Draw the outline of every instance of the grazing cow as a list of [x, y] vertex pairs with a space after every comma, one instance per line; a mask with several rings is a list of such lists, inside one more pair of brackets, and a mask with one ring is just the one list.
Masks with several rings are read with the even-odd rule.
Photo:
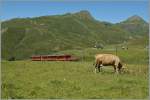
[[122, 65], [122, 64], [118, 56], [110, 54], [97, 54], [95, 57], [95, 73], [97, 68], [100, 73], [100, 70], [102, 66], [109, 66], [110, 65], [114, 67], [114, 71], [117, 73], [121, 71]]

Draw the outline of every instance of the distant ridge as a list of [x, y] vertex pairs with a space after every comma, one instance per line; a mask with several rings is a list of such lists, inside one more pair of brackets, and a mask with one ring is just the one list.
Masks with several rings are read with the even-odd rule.
[[127, 31], [131, 33], [132, 36], [135, 36], [140, 35], [140, 36], [145, 34], [149, 35], [147, 34], [149, 30], [148, 26], [149, 28], [149, 24], [139, 16], [137, 15], [135, 15], [130, 17], [124, 21], [120, 22], [121, 23], [117, 24]]
[[130, 17], [126, 20], [131, 21], [136, 21], [134, 20], [139, 21], [141, 20], [144, 21], [141, 17], [137, 15], [134, 15]]

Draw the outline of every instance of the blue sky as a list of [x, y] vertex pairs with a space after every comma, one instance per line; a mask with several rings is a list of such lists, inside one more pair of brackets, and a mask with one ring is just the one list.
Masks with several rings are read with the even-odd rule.
[[148, 11], [148, 0], [125, 0], [121, 1], [117, 0], [117, 1], [108, 0], [90, 1], [62, 1], [64, 2], [58, 1], [57, 2], [44, 0], [33, 1], [29, 0], [21, 1], [15, 1], [3, 0], [1, 6], [1, 18], [2, 20], [6, 20], [19, 17], [35, 17], [40, 16], [62, 14], [70, 12], [75, 13], [73, 12], [77, 12], [81, 10], [88, 10], [92, 15], [95, 19], [102, 21], [106, 21], [110, 22], [115, 23], [122, 21], [133, 15], [137, 15], [141, 16], [144, 20], [148, 21], [149, 20]]

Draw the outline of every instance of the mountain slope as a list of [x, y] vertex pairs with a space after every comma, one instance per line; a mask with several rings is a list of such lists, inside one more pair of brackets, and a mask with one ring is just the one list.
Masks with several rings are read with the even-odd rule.
[[149, 26], [147, 22], [145, 21], [140, 17], [136, 15], [129, 17], [128, 19], [124, 21], [117, 24], [117, 25], [121, 27], [130, 33], [132, 33], [130, 34], [134, 37], [138, 36], [142, 36], [144, 33], [144, 35], [148, 35], [149, 31]]
[[110, 44], [114, 44], [121, 43], [128, 40], [130, 36], [130, 33], [126, 30], [121, 27], [120, 26], [105, 22], [101, 22], [94, 19], [88, 11], [79, 11], [81, 12], [73, 13], [69, 13], [62, 15], [44, 16], [32, 18], [18, 18], [3, 22], [2, 25], [2, 58], [4, 59], [8, 59], [13, 56], [17, 59], [27, 59], [32, 55], [51, 54], [58, 51], [62, 50], [71, 49], [79, 49], [88, 47], [92, 47], [96, 44], [94, 43]]

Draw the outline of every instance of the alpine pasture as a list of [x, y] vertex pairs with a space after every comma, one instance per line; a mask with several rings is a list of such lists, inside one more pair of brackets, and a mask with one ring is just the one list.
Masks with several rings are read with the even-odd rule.
[[[1, 69], [2, 83], [1, 87], [2, 89], [2, 98], [7, 99], [134, 99], [148, 99], [148, 59], [149, 61], [148, 52], [148, 44], [149, 40], [148, 36], [149, 30], [149, 23], [145, 21], [142, 17], [138, 16], [139, 15], [128, 16], [128, 18], [117, 23], [106, 22], [101, 20], [96, 19], [89, 11], [83, 9], [81, 11], [55, 15], [50, 15], [22, 18], [16, 18], [8, 20], [2, 22], [2, 31], [1, 35], [2, 39], [1, 45], [2, 55], [2, 65]], [[121, 74], [115, 74], [112, 66], [108, 66], [102, 68], [102, 72], [94, 74], [94, 69], [95, 69], [93, 64], [95, 60], [94, 58], [97, 53], [108, 53], [116, 55], [122, 60], [124, 66], [127, 67]], [[76, 57], [80, 59], [79, 61], [31, 61], [31, 56], [46, 55], [57, 55], [67, 54]], [[125, 47], [129, 47], [126, 51]], [[104, 15], [98, 11], [99, 14]], [[14, 61], [8, 61], [10, 60], [16, 60]]]
[[113, 67], [110, 66], [106, 67], [102, 67], [102, 72], [94, 74], [94, 68], [93, 64], [94, 60], [94, 55], [98, 53], [107, 53], [116, 54], [115, 50], [112, 50], [108, 48], [102, 50], [94, 48], [90, 48], [79, 50], [69, 50], [58, 52], [63, 53], [71, 54], [80, 58], [80, 61], [73, 62], [65, 61], [67, 62], [57, 61], [49, 62], [51, 61], [31, 61], [30, 59], [26, 60], [16, 61], [2, 61], [2, 98], [21, 99], [25, 98], [30, 99], [37, 98], [42, 99], [76, 99], [80, 98], [85, 99], [100, 99], [123, 98], [130, 99], [134, 98], [139, 99], [148, 98], [148, 50], [144, 48], [140, 48], [136, 47], [134, 48], [130, 48], [127, 50], [118, 49], [117, 54], [121, 59], [123, 63], [127, 68], [126, 71], [118, 75], [113, 72]]

